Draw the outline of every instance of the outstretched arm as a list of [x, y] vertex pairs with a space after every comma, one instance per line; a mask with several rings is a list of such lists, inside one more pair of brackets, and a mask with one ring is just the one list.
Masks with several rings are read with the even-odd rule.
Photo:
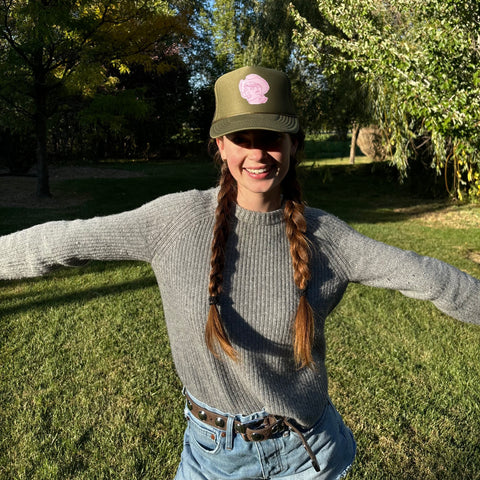
[[58, 221], [38, 225], [0, 238], [0, 279], [14, 279], [41, 276], [61, 266], [78, 266], [90, 260], [149, 260], [151, 255], [146, 240], [146, 231], [144, 210], [145, 206], [133, 211], [105, 217], [96, 217], [88, 220]]
[[399, 249], [371, 239], [360, 234], [334, 217], [330, 219], [329, 240], [330, 247], [349, 281], [372, 286], [398, 290], [407, 297], [431, 301], [443, 312], [461, 321], [480, 324], [480, 280], [473, 277], [446, 263], [433, 258], [422, 256], [410, 251]]

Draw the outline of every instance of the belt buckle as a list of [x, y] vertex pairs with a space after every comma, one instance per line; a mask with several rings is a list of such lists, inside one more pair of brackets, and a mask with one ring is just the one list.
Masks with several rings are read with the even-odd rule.
[[235, 423], [235, 429], [236, 433], [245, 434], [247, 431], [247, 429], [254, 430], [263, 425], [263, 419], [256, 419], [258, 420], [253, 420], [248, 422], [242, 423]]
[[265, 440], [276, 434], [281, 432], [285, 427], [282, 417], [274, 417], [274, 423], [272, 423], [273, 418], [269, 417], [265, 417], [265, 418], [242, 424], [237, 424], [235, 427], [236, 432], [241, 434], [244, 440], [257, 442]]

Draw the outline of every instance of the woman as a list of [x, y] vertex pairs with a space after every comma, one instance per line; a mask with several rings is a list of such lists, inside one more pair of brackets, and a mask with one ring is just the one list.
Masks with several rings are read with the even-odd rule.
[[447, 264], [368, 239], [327, 213], [303, 206], [296, 176], [296, 154], [303, 140], [292, 101], [288, 79], [283, 73], [258, 67], [246, 67], [221, 76], [215, 85], [216, 111], [210, 131], [221, 167], [219, 187], [206, 191], [192, 191], [164, 196], [131, 212], [101, 218], [44, 224], [0, 239], [0, 279], [44, 275], [57, 265], [77, 265], [89, 260], [117, 260], [132, 259], [150, 261], [159, 283], [175, 367], [185, 387], [187, 426], [177, 480], [213, 479], [341, 479], [351, 466], [355, 453], [355, 440], [329, 399], [325, 363], [324, 322], [351, 282], [399, 290], [407, 296], [429, 300], [447, 314], [464, 321], [480, 323], [480, 282]]

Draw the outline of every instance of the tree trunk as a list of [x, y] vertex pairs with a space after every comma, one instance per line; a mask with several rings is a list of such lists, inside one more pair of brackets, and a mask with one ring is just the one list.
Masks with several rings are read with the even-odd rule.
[[34, 89], [34, 96], [35, 112], [34, 116], [35, 128], [36, 152], [37, 174], [37, 197], [51, 197], [49, 182], [49, 178], [47, 156], [47, 101], [48, 91], [45, 84], [45, 77], [42, 71], [34, 72], [34, 78], [35, 82]]
[[36, 193], [38, 197], [52, 197], [49, 185], [49, 178], [47, 156], [47, 150], [46, 146], [47, 140], [47, 125], [46, 118], [42, 115], [40, 115], [35, 119], [36, 145], [37, 180], [37, 189]]
[[359, 129], [359, 124], [356, 122], [354, 122], [352, 128], [352, 134], [350, 150], [350, 164], [355, 164], [355, 156], [356, 144], [360, 128]]

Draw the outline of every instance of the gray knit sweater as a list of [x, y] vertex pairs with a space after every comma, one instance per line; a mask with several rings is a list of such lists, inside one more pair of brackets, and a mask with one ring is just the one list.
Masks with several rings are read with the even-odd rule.
[[431, 301], [443, 312], [466, 322], [480, 323], [480, 282], [445, 263], [391, 247], [363, 236], [335, 217], [317, 209], [307, 208], [308, 234], [313, 245], [312, 278], [309, 285], [308, 298], [314, 310], [316, 325], [314, 357], [319, 370], [297, 369], [293, 363], [292, 338], [292, 322], [298, 303], [298, 293], [293, 281], [292, 267], [282, 210], [266, 213], [253, 212], [236, 207], [227, 249], [224, 277], [224, 293], [221, 297], [221, 314], [233, 343], [240, 356], [238, 364], [226, 359], [217, 360], [207, 349], [204, 340], [204, 329], [208, 311], [208, 286], [210, 253], [217, 189], [194, 191], [163, 196], [131, 212], [85, 220], [51, 222], [0, 238], [0, 279], [14, 279], [44, 275], [59, 265], [77, 265], [86, 260], [142, 260], [151, 264], [159, 284], [175, 365], [182, 382], [193, 395], [210, 405], [226, 412], [246, 414], [265, 408], [269, 412], [294, 418], [303, 425], [311, 425], [320, 415], [328, 399], [325, 360], [324, 321], [340, 300], [349, 282], [398, 290], [407, 296]]

